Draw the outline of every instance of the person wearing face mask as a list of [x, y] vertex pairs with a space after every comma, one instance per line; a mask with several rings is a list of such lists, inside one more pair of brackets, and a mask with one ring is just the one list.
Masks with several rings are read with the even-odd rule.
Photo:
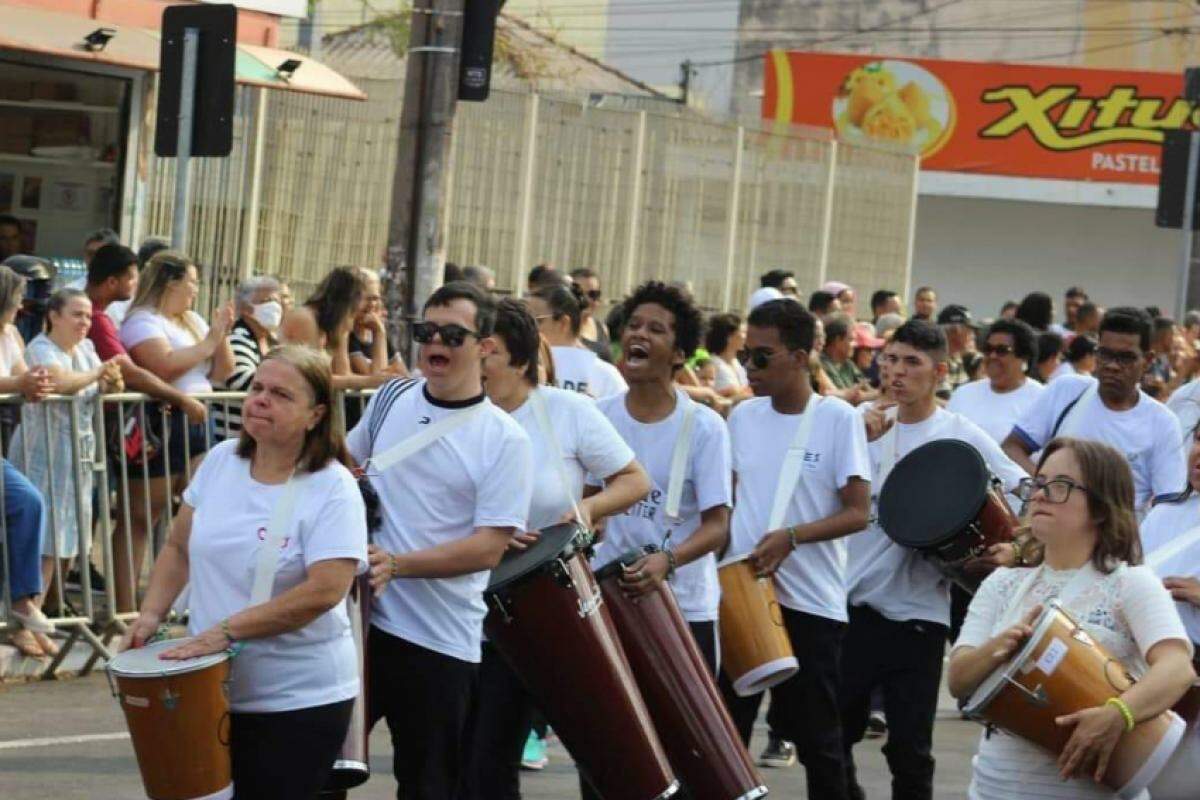
[[[222, 388], [228, 391], [248, 391], [258, 367], [274, 342], [283, 314], [283, 309], [279, 296], [279, 283], [275, 278], [268, 276], [253, 276], [241, 282], [237, 288], [235, 300], [238, 318], [230, 329], [228, 340], [233, 356], [233, 369], [223, 382]], [[242, 424], [240, 407], [218, 404], [212, 409], [217, 433], [224, 438], [236, 437], [240, 433]]]

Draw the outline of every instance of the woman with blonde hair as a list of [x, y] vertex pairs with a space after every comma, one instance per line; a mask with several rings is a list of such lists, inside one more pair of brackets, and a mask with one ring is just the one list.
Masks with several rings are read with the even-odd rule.
[[1061, 437], [1045, 446], [1035, 477], [1023, 480], [1016, 494], [1028, 503], [1028, 523], [1032, 539], [1022, 560], [1030, 566], [998, 569], [984, 581], [973, 599], [949, 664], [949, 689], [956, 698], [968, 698], [990, 674], [1004, 665], [1032, 635], [1032, 626], [1046, 603], [1055, 598], [1086, 632], [1139, 678], [1132, 687], [1097, 706], [1059, 717], [1056, 724], [1070, 730], [1070, 739], [1059, 757], [1006, 733], [987, 733], [981, 738], [969, 792], [970, 800], [998, 800], [1030, 796], [1095, 800], [1116, 798], [1114, 791], [1100, 783], [1116, 745], [1125, 732], [1173, 707], [1193, 682], [1192, 646], [1169, 595], [1151, 568], [1144, 565], [1135, 513], [1133, 476], [1123, 454], [1100, 442]]
[[[120, 328], [120, 340], [134, 362], [186, 394], [212, 392], [214, 382], [222, 383], [233, 370], [234, 360], [227, 336], [235, 318], [232, 303], [220, 307], [214, 315], [211, 326], [193, 309], [199, 292], [199, 271], [195, 262], [182, 253], [165, 249], [152, 256], [139, 277], [138, 289]], [[131, 469], [129, 509], [132, 529], [127, 536], [117, 535], [114, 559], [117, 603], [120, 611], [132, 611], [136, 606], [134, 594], [144, 559], [147, 533], [157, 521], [172, 494], [182, 489], [182, 477], [195, 469], [211, 438], [205, 423], [190, 424], [181, 409], [155, 405], [146, 407], [147, 423], [154, 437], [163, 444], [145, 462], [145, 484], [138, 468]], [[125, 551], [127, 540], [132, 544], [132, 552]]]

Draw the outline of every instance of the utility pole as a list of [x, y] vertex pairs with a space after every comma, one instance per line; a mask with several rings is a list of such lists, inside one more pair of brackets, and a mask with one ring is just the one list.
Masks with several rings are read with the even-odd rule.
[[398, 335], [404, 320], [416, 320], [428, 296], [441, 285], [445, 259], [442, 208], [448, 175], [446, 168], [458, 91], [460, 48], [465, 0], [419, 0], [412, 10], [404, 96], [393, 186], [385, 269], [383, 275], [391, 335]]
[[689, 104], [689, 100], [691, 81], [694, 73], [693, 62], [689, 59], [681, 62], [681, 77], [679, 85], [680, 93], [679, 103], [686, 108]]

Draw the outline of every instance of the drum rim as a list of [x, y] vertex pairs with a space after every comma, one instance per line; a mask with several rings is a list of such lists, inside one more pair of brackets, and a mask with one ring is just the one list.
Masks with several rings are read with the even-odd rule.
[[988, 675], [967, 700], [963, 707], [964, 712], [970, 715], [978, 714], [987, 707], [1003, 687], [1007, 685], [1007, 679], [1020, 670], [1022, 664], [1031, 657], [1032, 653], [1051, 626], [1054, 619], [1060, 614], [1075, 622], [1065, 611], [1058, 599], [1051, 599], [1046, 602], [1042, 611], [1034, 624], [1032, 634], [1019, 651], [1000, 667]]
[[132, 654], [125, 660], [132, 660], [134, 654], [144, 659], [153, 654], [187, 643], [196, 637], [163, 640], [145, 645], [140, 648], [126, 650], [113, 656], [106, 666], [107, 670], [116, 677], [137, 678], [151, 678], [185, 674], [201, 671], [228, 661], [230, 657], [228, 650], [178, 661], [172, 660], [155, 659], [155, 663], [159, 665], [159, 669], [149, 669], [138, 671], [130, 671], [128, 667], [122, 668], [120, 662], [125, 654]]
[[598, 581], [603, 581], [619, 573], [623, 567], [635, 563], [645, 556], [658, 552], [659, 548], [655, 545], [651, 544], [640, 547], [630, 548], [622, 552], [616, 557], [602, 566], [593, 570], [594, 577]]
[[[489, 582], [485, 590], [486, 594], [491, 595], [499, 593], [519, 584], [546, 564], [551, 563], [552, 559], [531, 566], [523, 571], [506, 577], [502, 581], [494, 582], [495, 570], [490, 573]], [[565, 540], [563, 549], [558, 552], [557, 558], [574, 555], [584, 550], [576, 544], [579, 536], [587, 530], [577, 521], [559, 523], [539, 530], [539, 534], [545, 531], [566, 527], [572, 529], [573, 534]]]
[[[923, 551], [934, 550], [953, 540], [973, 519], [977, 518], [987, 502], [989, 483], [988, 477], [992, 474], [985, 460], [979, 450], [969, 443], [959, 439], [941, 438], [926, 442], [913, 449], [898, 461], [880, 488], [877, 500], [877, 515], [879, 527], [891, 540], [904, 547]], [[971, 453], [984, 476], [984, 485], [979, 505], [954, 530], [941, 534], [938, 538], [916, 545], [901, 541], [888, 530], [888, 526], [884, 524], [884, 503], [889, 482], [893, 485], [899, 470], [906, 460], [919, 453], [933, 448], [941, 448]]]

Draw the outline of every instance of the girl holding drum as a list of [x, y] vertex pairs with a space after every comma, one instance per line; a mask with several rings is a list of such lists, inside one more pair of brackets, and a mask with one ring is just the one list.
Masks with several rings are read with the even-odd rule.
[[1192, 647], [1166, 590], [1142, 558], [1135, 515], [1133, 478], [1124, 456], [1110, 446], [1092, 441], [1058, 437], [1046, 446], [1034, 478], [1023, 480], [1017, 495], [1028, 502], [1028, 520], [1033, 539], [1024, 561], [1038, 566], [996, 569], [975, 594], [949, 664], [949, 691], [958, 698], [967, 698], [995, 671], [1002, 668], [1032, 634], [1032, 625], [1045, 603], [1055, 598], [1098, 644], [1140, 678], [1131, 688], [1094, 707], [1057, 717], [1055, 724], [1072, 732], [1059, 758], [1024, 740], [1000, 732], [982, 736], [968, 796], [974, 800], [997, 800], [1034, 795], [1049, 798], [1115, 798], [1115, 792], [1100, 783], [1122, 733], [1169, 710], [1187, 690], [1195, 675], [1191, 666]]
[[[269, 352], [255, 375], [243, 408], [243, 429], [239, 439], [222, 442], [210, 451], [187, 488], [166, 545], [156, 563], [140, 614], [124, 643], [137, 648], [151, 638], [183, 586], [190, 583], [192, 639], [162, 654], [164, 659], [184, 659], [233, 649], [230, 692], [230, 744], [235, 798], [316, 798], [342, 745], [359, 688], [358, 660], [344, 601], [354, 577], [368, 568], [365, 512], [357, 485], [347, 467], [344, 440], [333, 428], [330, 412], [332, 381], [329, 357], [303, 346], [284, 346]], [[280, 542], [277, 559], [260, 558], [260, 549]], [[256, 603], [255, 593], [268, 599]]]

